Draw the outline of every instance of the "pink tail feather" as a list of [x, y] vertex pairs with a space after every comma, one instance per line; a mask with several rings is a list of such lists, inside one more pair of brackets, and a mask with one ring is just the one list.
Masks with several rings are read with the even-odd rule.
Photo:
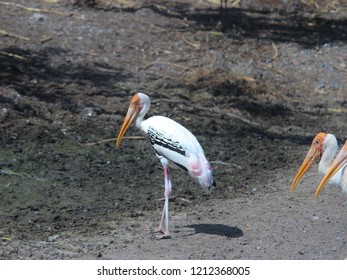
[[189, 156], [188, 165], [188, 171], [191, 176], [196, 179], [206, 192], [209, 193], [212, 191], [212, 187], [214, 186], [214, 182], [212, 174], [212, 169], [209, 163], [205, 157], [204, 155], [199, 155], [201, 156], [197, 157], [195, 155], [191, 155]]

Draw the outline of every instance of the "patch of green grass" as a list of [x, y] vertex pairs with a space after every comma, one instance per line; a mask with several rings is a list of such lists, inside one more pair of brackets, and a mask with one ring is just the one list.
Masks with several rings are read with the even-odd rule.
[[0, 168], [0, 173], [1, 175], [14, 176], [27, 177], [31, 177], [28, 173], [22, 172], [17, 172], [12, 170], [8, 168], [2, 168], [1, 170]]

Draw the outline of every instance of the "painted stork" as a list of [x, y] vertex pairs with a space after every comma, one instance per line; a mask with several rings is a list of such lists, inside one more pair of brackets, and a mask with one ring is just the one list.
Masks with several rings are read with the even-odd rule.
[[327, 171], [316, 190], [315, 194], [315, 198], [317, 198], [324, 187], [330, 179], [334, 176], [338, 178], [339, 185], [341, 186], [343, 192], [347, 194], [347, 167], [346, 169], [347, 163], [347, 140], [344, 145]]
[[[154, 231], [160, 234], [158, 238], [170, 238], [168, 218], [169, 206], [169, 198], [171, 191], [171, 168], [176, 166], [188, 172], [200, 185], [209, 194], [216, 185], [212, 175], [212, 169], [207, 159], [201, 146], [196, 138], [191, 132], [181, 125], [167, 117], [161, 116], [154, 116], [144, 120], [143, 119], [150, 107], [150, 99], [145, 93], [137, 93], [132, 97], [125, 119], [118, 136], [116, 146], [119, 147], [123, 136], [133, 121], [135, 121], [136, 127], [140, 129], [148, 138], [153, 148], [163, 167], [164, 171], [165, 190], [164, 194], [165, 200], [161, 219], [158, 228]], [[165, 218], [165, 231], [163, 228]]]
[[[325, 174], [333, 161], [338, 149], [338, 145], [336, 137], [332, 134], [329, 134], [321, 132], [316, 135], [313, 140], [310, 148], [305, 158], [294, 179], [291, 185], [291, 191], [294, 191], [303, 175], [307, 172], [313, 163], [314, 162], [320, 160], [318, 168], [320, 173]], [[338, 185], [340, 181], [341, 174], [337, 174], [331, 178], [330, 183]]]

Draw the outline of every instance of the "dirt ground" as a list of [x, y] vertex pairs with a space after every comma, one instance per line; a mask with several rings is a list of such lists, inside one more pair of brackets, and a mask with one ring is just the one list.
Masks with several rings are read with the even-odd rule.
[[[339, 188], [327, 185], [318, 199], [314, 199], [314, 192], [321, 177], [316, 164], [302, 180], [296, 191], [291, 194], [290, 185], [315, 134], [324, 131], [335, 134], [341, 144], [347, 137], [347, 6], [345, 1], [227, 1], [227, 7], [220, 8], [220, 1], [123, 1], [16, 1], [0, 3], [0, 236], [0, 259], [347, 259], [347, 199]], [[121, 150], [115, 150], [115, 140], [93, 145], [85, 145], [117, 136], [132, 95], [136, 91], [147, 92], [153, 101], [148, 116], [165, 115], [181, 123], [196, 135], [212, 165], [217, 187], [210, 197], [183, 171], [178, 170], [173, 173], [173, 195], [170, 201], [170, 225], [173, 239], [157, 240], [151, 231], [158, 224], [163, 204], [163, 177], [161, 165], [146, 139], [123, 139]], [[134, 126], [126, 135], [140, 135]]]

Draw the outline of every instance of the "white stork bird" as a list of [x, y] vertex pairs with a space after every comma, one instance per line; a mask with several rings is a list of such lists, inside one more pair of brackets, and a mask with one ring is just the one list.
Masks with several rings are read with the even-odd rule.
[[[319, 169], [318, 167], [320, 173], [325, 174], [333, 161], [338, 149], [338, 145], [336, 137], [332, 134], [328, 134], [322, 132], [317, 134], [314, 138], [310, 148], [305, 158], [294, 179], [291, 185], [291, 191], [294, 191], [303, 175], [307, 172], [313, 163], [314, 162], [320, 160], [319, 165]], [[341, 174], [336, 174], [331, 178], [330, 183], [337, 185], [340, 183]]]
[[344, 145], [327, 171], [316, 190], [315, 194], [315, 198], [317, 198], [324, 187], [331, 178], [337, 177], [343, 192], [347, 194], [347, 167], [346, 169], [347, 163], [347, 140]]
[[[118, 136], [116, 146], [119, 147], [123, 136], [131, 123], [135, 120], [137, 126], [148, 138], [163, 166], [164, 171], [165, 189], [164, 195], [165, 201], [162, 216], [158, 228], [154, 232], [161, 233], [160, 238], [170, 238], [168, 219], [169, 205], [169, 198], [171, 191], [171, 166], [177, 166], [187, 171], [200, 185], [209, 194], [216, 185], [213, 179], [212, 173], [212, 169], [204, 154], [204, 151], [196, 138], [191, 132], [181, 125], [167, 117], [159, 116], [153, 116], [144, 121], [143, 119], [150, 107], [150, 99], [145, 93], [137, 93], [132, 97], [125, 119]], [[163, 230], [164, 217], [165, 219], [165, 230]]]

